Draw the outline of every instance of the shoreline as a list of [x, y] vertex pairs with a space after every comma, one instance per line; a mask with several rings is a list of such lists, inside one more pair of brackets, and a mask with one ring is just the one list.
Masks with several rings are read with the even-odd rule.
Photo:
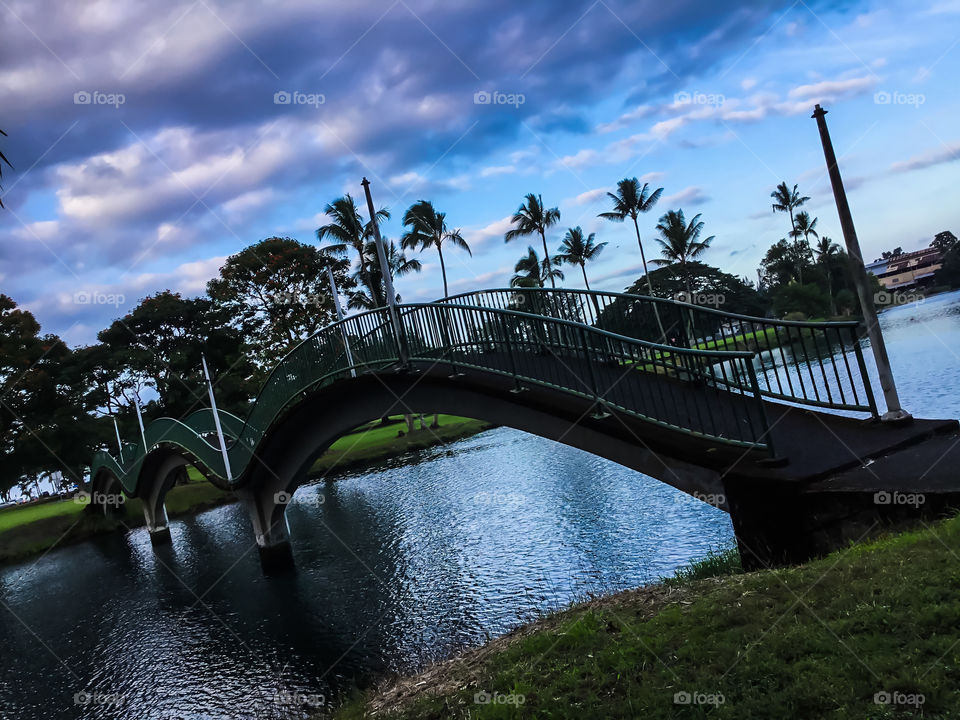
[[[318, 459], [307, 475], [306, 482], [335, 481], [340, 475], [369, 468], [392, 458], [461, 440], [491, 429], [494, 425], [478, 420], [441, 415], [441, 425], [437, 428], [416, 430], [408, 435], [403, 420], [383, 425], [372, 423], [355, 432], [340, 438]], [[42, 506], [52, 513], [48, 516], [21, 523], [0, 532], [0, 566], [15, 565], [58, 548], [76, 544], [107, 533], [132, 530], [143, 526], [145, 522], [139, 499], [127, 498], [124, 504], [125, 513], [114, 518], [86, 513], [85, 506], [68, 500], [10, 507], [0, 513], [31, 512]], [[190, 483], [175, 486], [169, 492], [165, 502], [169, 519], [197, 514], [238, 501], [232, 492], [218, 489], [193, 470]], [[399, 431], [405, 432], [401, 438], [396, 435]]]
[[579, 602], [410, 675], [385, 677], [368, 690], [357, 690], [313, 719], [352, 720], [370, 717], [418, 720], [548, 717], [559, 720], [589, 717], [666, 719], [677, 717], [713, 717], [746, 720], [774, 717], [919, 717], [960, 718], [956, 646], [960, 641], [960, 600], [954, 590], [960, 570], [960, 516], [857, 544], [801, 565], [745, 573], [730, 561], [731, 551], [709, 556], [659, 583]]

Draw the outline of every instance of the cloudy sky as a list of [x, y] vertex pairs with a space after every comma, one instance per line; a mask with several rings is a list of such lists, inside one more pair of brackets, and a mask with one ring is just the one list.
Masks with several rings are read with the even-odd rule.
[[[529, 191], [563, 214], [549, 241], [554, 248], [567, 227], [579, 225], [611, 244], [590, 270], [597, 288], [620, 290], [638, 276], [639, 256], [630, 228], [597, 219], [618, 179], [634, 175], [666, 190], [640, 228], [651, 240], [657, 219], [668, 208], [703, 214], [707, 233], [718, 236], [706, 260], [727, 271], [753, 278], [764, 249], [785, 234], [787, 220], [771, 212], [769, 193], [780, 180], [798, 183], [825, 233], [842, 240], [811, 109], [824, 104], [867, 259], [895, 245], [918, 249], [944, 228], [960, 232], [957, 173], [959, 156], [960, 0], [714, 2], [639, 0], [516, 3], [505, 0], [355, 0], [351, 2], [204, 0], [178, 2], [1, 0], [0, 10], [0, 127], [10, 135], [0, 145], [16, 169], [4, 169], [0, 237], [0, 290], [32, 310], [45, 328], [75, 344], [93, 341], [97, 331], [145, 296], [166, 288], [198, 295], [227, 255], [272, 234], [312, 242], [325, 204], [345, 191], [361, 197], [360, 178], [369, 177], [376, 202], [395, 213], [385, 232], [396, 239], [403, 211], [416, 200], [429, 197], [470, 242], [475, 257], [450, 252], [451, 291], [505, 286], [526, 242], [503, 243], [509, 217]], [[397, 283], [404, 300], [430, 300], [442, 294], [439, 264], [427, 253], [422, 274]]]

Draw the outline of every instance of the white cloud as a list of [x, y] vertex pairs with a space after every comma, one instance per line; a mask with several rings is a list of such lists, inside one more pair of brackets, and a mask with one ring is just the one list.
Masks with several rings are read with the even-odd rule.
[[960, 142], [953, 142], [941, 147], [913, 157], [906, 161], [895, 162], [890, 167], [889, 172], [902, 173], [960, 160]]
[[171, 206], [185, 213], [192, 207], [213, 206], [259, 190], [269, 178], [282, 169], [303, 149], [293, 128], [271, 123], [263, 130], [262, 141], [251, 146], [232, 133], [202, 133], [182, 128], [166, 128], [141, 141], [136, 140], [117, 150], [96, 155], [74, 164], [63, 164], [55, 171], [61, 185], [56, 192], [62, 217], [94, 227], [110, 226], [120, 221], [141, 219], [153, 213], [169, 213]]
[[872, 88], [876, 83], [877, 78], [865, 76], [843, 80], [829, 80], [811, 84], [802, 85], [792, 88], [787, 95], [791, 98], [800, 99], [806, 99], [822, 97], [829, 97], [833, 98], [860, 93]]
[[606, 188], [598, 188], [586, 191], [564, 202], [564, 204], [582, 205], [589, 205], [606, 196], [608, 189]]
[[618, 118], [611, 122], [598, 125], [596, 129], [598, 133], [607, 133], [619, 129], [627, 127], [632, 124], [637, 120], [647, 117], [656, 111], [656, 107], [649, 105], [639, 105], [634, 109], [622, 114]]
[[691, 205], [698, 205], [706, 202], [710, 199], [706, 194], [703, 188], [696, 186], [690, 186], [678, 192], [661, 198], [661, 205], [678, 206], [686, 204]]
[[481, 170], [480, 175], [482, 177], [492, 177], [507, 174], [512, 174], [516, 172], [516, 167], [513, 165], [504, 165], [500, 166], [491, 166], [485, 167]]
[[464, 228], [461, 233], [473, 252], [493, 240], [499, 239], [502, 243], [504, 234], [512, 227], [511, 215], [492, 222], [480, 228]]

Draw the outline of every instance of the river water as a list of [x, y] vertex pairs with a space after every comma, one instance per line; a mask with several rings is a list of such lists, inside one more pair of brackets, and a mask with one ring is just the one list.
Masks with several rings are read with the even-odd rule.
[[[263, 577], [250, 527], [242, 507], [233, 504], [172, 523], [172, 544], [155, 552], [142, 528], [85, 542], [0, 571], [0, 718], [300, 718], [354, 686], [386, 673], [411, 670], [581, 598], [654, 581], [711, 550], [734, 542], [728, 516], [650, 478], [588, 454], [504, 427], [327, 483], [300, 488], [288, 513], [298, 570], [284, 577]], [[882, 322], [904, 405], [918, 417], [960, 416], [960, 292], [883, 312]]]

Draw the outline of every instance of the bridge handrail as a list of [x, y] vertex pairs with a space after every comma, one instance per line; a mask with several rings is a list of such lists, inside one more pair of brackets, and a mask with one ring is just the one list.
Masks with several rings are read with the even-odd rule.
[[[586, 328], [592, 333], [612, 339], [633, 344], [666, 353], [713, 357], [720, 359], [743, 358], [754, 358], [755, 352], [746, 350], [722, 350], [702, 349], [674, 346], [622, 335], [599, 328], [590, 326]], [[488, 312], [510, 316], [518, 316], [533, 320], [544, 321], [544, 316], [540, 314], [521, 311], [475, 305], [466, 305], [458, 304], [457, 307], [470, 310]], [[431, 307], [447, 309], [451, 305], [442, 301], [421, 303], [406, 303], [396, 307], [406, 312], [411, 312], [419, 308], [427, 308]], [[576, 329], [584, 328], [584, 324], [562, 318], [552, 318], [547, 318], [551, 323]]]
[[[736, 373], [749, 373], [750, 351], [676, 347], [630, 337], [565, 319], [514, 310], [438, 302], [402, 305], [398, 308], [403, 319], [423, 322], [424, 312], [447, 318], [433, 329], [445, 326], [445, 334], [433, 334], [433, 345], [411, 337], [417, 351], [427, 352], [424, 358], [447, 354], [460, 356], [457, 362], [464, 364], [464, 357], [484, 342], [546, 347], [593, 362], [603, 357], [615, 358], [628, 370], [713, 377], [716, 385], [726, 384], [739, 389], [728, 381], [725, 368], [741, 364]], [[400, 361], [387, 310], [381, 308], [362, 312], [333, 323], [312, 334], [286, 354], [270, 372], [243, 420], [228, 413], [220, 413], [232, 441], [228, 443], [227, 452], [237, 480], [243, 472], [264, 434], [291, 401], [319, 383], [357, 371], [382, 368]], [[203, 461], [213, 473], [225, 478], [225, 468], [217, 444], [208, 440], [212, 431], [212, 411], [203, 408], [182, 419], [160, 418], [149, 424], [146, 435], [148, 449], [164, 444], [176, 445]], [[136, 443], [140, 451], [123, 464], [99, 455], [94, 463], [120, 474], [128, 491], [135, 482], [144, 457], [142, 443]], [[625, 401], [608, 403], [648, 420], [697, 434], [698, 430], [671, 424], [651, 410], [640, 412]], [[473, 326], [456, 328], [474, 334], [468, 341], [451, 342], [450, 329], [465, 313], [473, 313]], [[525, 379], [583, 395], [583, 388], [557, 385], [530, 373]], [[717, 435], [717, 439], [754, 447], [765, 446], [753, 434], [743, 441]], [[491, 337], [491, 328], [502, 327], [510, 326], [510, 336]], [[503, 368], [491, 368], [474, 358], [473, 367], [507, 375]], [[705, 425], [700, 434], [711, 436], [710, 428]], [[347, 345], [355, 359], [348, 361]], [[718, 375], [713, 367], [725, 369]]]
[[860, 324], [859, 320], [838, 320], [825, 321], [791, 320], [753, 316], [725, 311], [705, 306], [673, 299], [641, 294], [567, 288], [512, 287], [514, 288], [495, 288], [464, 292], [447, 296], [435, 302], [443, 303], [473, 296], [492, 295], [496, 293], [518, 294], [529, 293], [585, 295], [589, 296], [622, 298], [629, 300], [637, 300], [669, 306], [679, 306], [725, 318], [757, 323], [807, 328], [833, 327], [840, 328], [857, 328]]
[[[869, 413], [876, 417], [878, 412], [858, 334], [859, 321], [794, 321], [755, 317], [654, 296], [579, 289], [501, 288], [460, 293], [440, 300], [445, 303], [517, 308], [518, 300], [528, 303], [529, 311], [546, 315], [577, 316], [577, 320], [594, 327], [613, 326], [625, 334], [663, 337], [659, 331], [668, 328], [683, 344], [701, 350], [732, 347], [749, 347], [757, 352], [756, 362], [761, 394], [772, 399], [810, 406]], [[645, 302], [653, 309], [645, 315], [636, 312]]]
[[[767, 422], [752, 363], [753, 351], [708, 350], [676, 347], [625, 336], [578, 322], [522, 311], [440, 302], [403, 305], [403, 319], [412, 361], [447, 363], [456, 375], [461, 368], [473, 368], [513, 377], [515, 381], [542, 385], [591, 399], [599, 413], [612, 408], [656, 424], [723, 443], [771, 451]], [[706, 386], [730, 388], [721, 402], [690, 392], [690, 388], [673, 384], [669, 378], [694, 379]], [[597, 366], [619, 367], [622, 372], [612, 375], [598, 371]], [[619, 382], [632, 372], [638, 372], [633, 383]], [[518, 346], [530, 351], [519, 357], [515, 351]], [[651, 376], [662, 376], [662, 381], [648, 382]]]

